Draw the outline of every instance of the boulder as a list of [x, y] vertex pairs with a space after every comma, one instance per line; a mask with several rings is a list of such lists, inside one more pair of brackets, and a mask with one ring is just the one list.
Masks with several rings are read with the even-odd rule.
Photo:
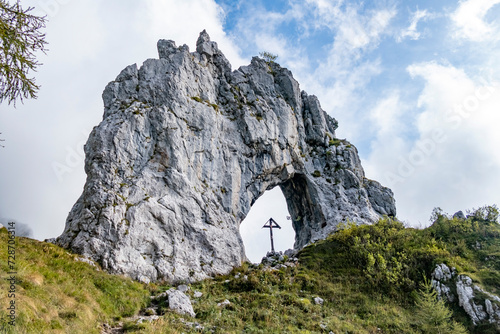
[[457, 301], [459, 305], [467, 314], [474, 325], [478, 325], [484, 322], [494, 323], [500, 331], [500, 298], [497, 296], [486, 291], [479, 286], [473, 283], [472, 279], [466, 275], [457, 275], [455, 268], [450, 268], [444, 264], [438, 264], [432, 275], [431, 283], [436, 290], [439, 298], [446, 297], [449, 302], [453, 302]]
[[314, 299], [314, 303], [317, 305], [323, 305], [324, 301], [323, 299], [319, 297], [315, 297]]
[[193, 317], [196, 316], [193, 309], [190, 298], [183, 292], [179, 290], [168, 290], [168, 296], [169, 308], [175, 312], [184, 315], [189, 315]]

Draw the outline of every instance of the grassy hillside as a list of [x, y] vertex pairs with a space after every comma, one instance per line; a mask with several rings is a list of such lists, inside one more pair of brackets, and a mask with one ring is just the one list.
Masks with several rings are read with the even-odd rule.
[[[500, 286], [500, 228], [494, 208], [478, 209], [467, 219], [450, 218], [438, 210], [434, 212], [435, 222], [431, 227], [421, 230], [406, 228], [399, 222], [385, 218], [370, 226], [345, 226], [327, 239], [306, 247], [298, 254], [299, 264], [282, 266], [278, 269], [247, 264], [233, 270], [230, 274], [192, 284], [188, 293], [192, 298], [196, 319], [170, 312], [166, 300], [156, 301], [161, 318], [150, 324], [137, 324], [128, 317], [147, 307], [150, 293], [156, 295], [170, 288], [167, 284], [142, 285], [125, 278], [109, 275], [85, 263], [75, 261], [76, 256], [57, 246], [24, 238], [18, 238], [17, 254], [18, 280], [16, 299], [18, 306], [16, 333], [99, 333], [100, 324], [124, 322], [125, 332], [150, 333], [328, 333], [434, 333], [496, 333], [497, 329], [490, 325], [474, 328], [460, 308], [438, 301], [426, 281], [436, 264], [445, 263], [470, 276], [478, 284], [487, 290], [498, 294]], [[0, 253], [6, 254], [6, 230], [1, 229]], [[10, 299], [3, 292], [0, 298], [3, 315]], [[6, 256], [2, 256], [0, 263], [3, 272], [7, 272]], [[8, 282], [1, 280], [0, 287], [2, 291], [8, 291]], [[324, 300], [322, 305], [315, 303], [316, 296]], [[194, 298], [194, 291], [202, 292], [202, 297]], [[217, 305], [226, 300], [231, 303], [222, 307]]]

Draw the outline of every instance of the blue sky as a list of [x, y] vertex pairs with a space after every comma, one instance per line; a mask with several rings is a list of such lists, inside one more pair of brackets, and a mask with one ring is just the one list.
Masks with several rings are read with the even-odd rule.
[[[12, 219], [30, 226], [38, 239], [57, 236], [62, 232], [67, 214], [81, 193], [84, 181], [82, 146], [91, 130], [102, 118], [101, 90], [127, 65], [156, 57], [156, 41], [161, 38], [176, 40], [178, 45], [188, 44], [193, 51], [199, 32], [205, 28], [235, 68], [249, 63], [251, 57], [265, 50], [278, 55], [277, 62], [291, 70], [303, 89], [318, 96], [324, 110], [339, 121], [338, 137], [349, 139], [358, 149], [368, 178], [375, 179], [392, 188], [396, 198], [399, 218], [415, 226], [425, 226], [433, 208], [438, 206], [450, 213], [484, 205], [500, 204], [500, 66], [500, 0], [428, 1], [396, 1], [284, 0], [280, 1], [176, 0], [89, 0], [84, 2], [72, 0], [26, 0], [21, 2], [35, 6], [37, 12], [48, 16], [47, 37], [50, 44], [48, 55], [40, 55], [43, 65], [37, 74], [37, 80], [43, 86], [38, 98], [16, 107], [0, 105], [0, 131], [7, 147], [0, 149], [0, 220]], [[241, 228], [250, 257], [255, 260], [268, 249], [267, 231], [259, 228], [271, 215], [285, 226], [286, 206], [278, 189], [262, 202], [271, 203], [271, 207], [253, 210]], [[292, 244], [293, 230], [276, 232], [277, 243], [283, 241], [282, 250]], [[266, 212], [266, 216], [258, 217], [254, 211]]]

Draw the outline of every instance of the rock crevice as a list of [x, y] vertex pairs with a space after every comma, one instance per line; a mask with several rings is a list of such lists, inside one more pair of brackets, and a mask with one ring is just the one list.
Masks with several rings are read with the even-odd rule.
[[267, 190], [279, 186], [284, 193], [296, 233], [295, 248], [300, 249], [308, 243], [326, 237], [340, 222], [372, 223], [382, 215], [395, 216], [395, 205], [392, 192], [375, 181], [366, 179], [355, 147], [347, 141], [336, 138], [337, 121], [323, 111], [317, 98], [302, 91], [290, 71], [277, 64], [255, 57], [250, 64], [233, 71], [228, 61], [205, 31], [200, 34], [195, 52], [191, 53], [186, 45], [179, 47], [173, 41], [159, 40], [158, 45], [159, 59], [147, 59], [139, 69], [135, 64], [127, 67], [103, 91], [104, 113], [102, 122], [93, 130], [85, 147], [87, 179], [83, 193], [69, 214], [63, 234], [57, 239], [57, 243], [99, 262], [109, 271], [124, 274], [143, 281], [161, 280], [176, 281], [197, 280], [220, 273], [225, 273], [245, 259], [244, 247], [239, 232], [239, 225], [249, 211], [252, 204]]

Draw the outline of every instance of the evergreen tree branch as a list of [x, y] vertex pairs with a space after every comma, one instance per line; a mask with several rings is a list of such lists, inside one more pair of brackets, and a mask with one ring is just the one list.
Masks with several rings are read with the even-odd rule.
[[0, 103], [5, 100], [9, 104], [15, 104], [17, 100], [23, 101], [28, 98], [37, 98], [36, 94], [40, 87], [36, 83], [34, 78], [29, 74], [42, 64], [36, 58], [35, 54], [39, 51], [46, 52], [46, 47], [45, 34], [41, 32], [45, 27], [46, 17], [41, 17], [31, 14], [33, 7], [23, 9], [17, 1], [16, 4], [11, 5], [5, 0], [0, 0]]

